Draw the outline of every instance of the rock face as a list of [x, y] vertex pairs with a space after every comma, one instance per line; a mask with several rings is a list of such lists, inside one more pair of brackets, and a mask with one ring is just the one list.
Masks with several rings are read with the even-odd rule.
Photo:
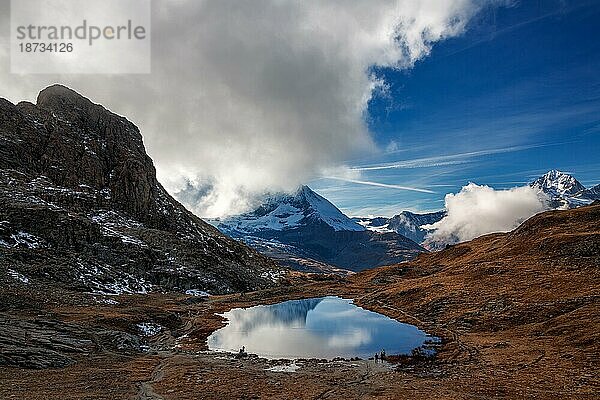
[[103, 348], [113, 351], [134, 353], [143, 351], [140, 340], [137, 336], [120, 331], [103, 329], [92, 332], [80, 326], [57, 321], [39, 319], [27, 320], [0, 314], [0, 342], [2, 346], [0, 350], [0, 365], [8, 365], [36, 369], [65, 367], [75, 362], [71, 356], [98, 351]]
[[411, 240], [394, 232], [375, 232], [367, 229], [345, 215], [330, 202], [304, 185], [293, 194], [279, 194], [269, 197], [254, 211], [215, 222], [222, 232], [242, 240], [265, 254], [278, 259], [285, 265], [302, 270], [317, 270], [331, 272], [334, 270], [321, 264], [353, 271], [357, 271], [378, 266], [405, 261], [426, 250]]
[[87, 291], [108, 292], [143, 292], [158, 287], [162, 289], [196, 289], [219, 293], [262, 288], [272, 286], [281, 271], [273, 262], [240, 243], [227, 237], [192, 214], [170, 196], [157, 180], [154, 165], [146, 153], [139, 129], [126, 119], [111, 112], [63, 86], [55, 85], [41, 91], [35, 104], [24, 102], [15, 105], [0, 98], [0, 255], [0, 272], [19, 274], [30, 279], [48, 279]]

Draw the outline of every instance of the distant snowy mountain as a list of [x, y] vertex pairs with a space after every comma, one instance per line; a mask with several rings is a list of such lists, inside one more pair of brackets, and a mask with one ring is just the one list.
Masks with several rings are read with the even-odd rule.
[[355, 221], [368, 229], [379, 232], [394, 232], [402, 235], [418, 243], [422, 243], [428, 231], [420, 226], [436, 223], [446, 215], [446, 211], [441, 211], [421, 214], [404, 211], [390, 218], [383, 217], [367, 218], [361, 217], [354, 218]]
[[572, 196], [586, 189], [584, 186], [572, 176], [566, 173], [556, 170], [551, 170], [531, 183], [530, 186], [537, 188], [547, 193], [550, 193], [565, 197]]
[[556, 170], [552, 170], [530, 183], [530, 186], [547, 196], [549, 200], [549, 207], [565, 209], [578, 207], [589, 204], [594, 200], [599, 198], [598, 193], [600, 191], [597, 186], [588, 190], [575, 178], [567, 173]]
[[398, 233], [408, 237], [418, 243], [422, 243], [426, 235], [429, 231], [421, 228], [422, 226], [432, 224], [439, 221], [447, 215], [446, 211], [441, 211], [430, 213], [418, 214], [407, 211], [404, 211], [397, 215], [391, 218], [389, 224], [389, 228]]
[[323, 223], [337, 231], [362, 231], [366, 229], [345, 215], [330, 202], [313, 191], [307, 186], [302, 186], [293, 194], [278, 194], [268, 197], [255, 211], [226, 219], [218, 224], [218, 228], [231, 234], [246, 235], [270, 230], [277, 231], [288, 230], [317, 223]]
[[210, 221], [223, 233], [242, 240], [262, 253], [280, 260], [283, 264], [300, 270], [321, 271], [330, 271], [340, 268], [353, 271], [401, 262], [413, 258], [419, 253], [425, 250], [415, 242], [394, 232], [373, 232], [344, 214], [330, 202], [313, 191], [307, 186], [303, 186], [292, 194], [278, 194], [270, 196], [255, 210], [241, 215], [230, 217], [220, 221]]

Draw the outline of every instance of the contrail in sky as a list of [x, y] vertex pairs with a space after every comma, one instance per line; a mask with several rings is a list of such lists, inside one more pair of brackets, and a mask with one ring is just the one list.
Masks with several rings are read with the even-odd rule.
[[424, 193], [435, 193], [435, 192], [427, 189], [417, 188], [398, 185], [381, 183], [377, 182], [358, 180], [331, 176], [327, 176], [326, 179], [331, 179], [343, 181], [353, 183], [372, 186], [388, 188], [411, 191], [419, 192]]

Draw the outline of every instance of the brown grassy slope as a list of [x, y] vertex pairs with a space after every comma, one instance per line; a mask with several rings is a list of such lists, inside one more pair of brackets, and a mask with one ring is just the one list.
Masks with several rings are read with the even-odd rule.
[[373, 290], [357, 302], [362, 305], [380, 310], [399, 319], [420, 321], [422, 326], [429, 326], [440, 335], [457, 338], [458, 349], [447, 346], [440, 356], [447, 360], [469, 357], [474, 362], [472, 373], [465, 371], [471, 379], [497, 380], [499, 386], [510, 384], [511, 390], [521, 387], [521, 393], [560, 387], [567, 393], [600, 393], [598, 377], [600, 365], [600, 205], [596, 205], [572, 210], [547, 212], [535, 216], [510, 233], [486, 235], [469, 242], [453, 246], [441, 252], [422, 255], [413, 262], [363, 272], [351, 278], [354, 286]]

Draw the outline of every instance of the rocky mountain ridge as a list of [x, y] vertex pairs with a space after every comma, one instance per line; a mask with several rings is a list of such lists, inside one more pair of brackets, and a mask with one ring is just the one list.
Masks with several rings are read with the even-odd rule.
[[111, 112], [64, 86], [54, 85], [41, 91], [35, 104], [24, 102], [15, 105], [0, 98], [0, 255], [0, 269], [14, 272], [30, 279], [52, 280], [79, 290], [102, 293], [143, 292], [155, 289], [166, 290], [196, 289], [219, 293], [268, 287], [273, 285], [281, 271], [273, 262], [240, 243], [229, 238], [191, 213], [169, 195], [157, 180], [154, 165], [145, 150], [139, 129], [126, 119]]

